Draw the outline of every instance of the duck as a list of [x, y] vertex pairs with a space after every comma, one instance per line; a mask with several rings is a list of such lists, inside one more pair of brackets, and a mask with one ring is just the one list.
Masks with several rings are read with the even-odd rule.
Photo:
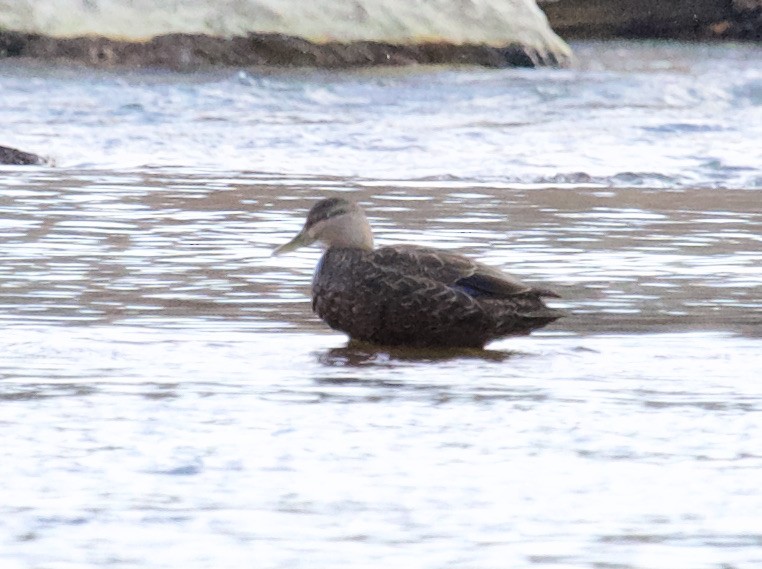
[[547, 288], [531, 286], [496, 268], [450, 251], [415, 245], [392, 245], [375, 248], [372, 230], [364, 210], [355, 202], [342, 196], [321, 199], [310, 208], [303, 227], [294, 238], [274, 250], [272, 255], [281, 255], [319, 242], [326, 249], [316, 267], [312, 283], [312, 309], [329, 327], [348, 335], [351, 341], [394, 347], [429, 348], [483, 348], [487, 343], [510, 336], [526, 335], [553, 322], [565, 315], [565, 311], [548, 307], [543, 298], [559, 298], [558, 294]]

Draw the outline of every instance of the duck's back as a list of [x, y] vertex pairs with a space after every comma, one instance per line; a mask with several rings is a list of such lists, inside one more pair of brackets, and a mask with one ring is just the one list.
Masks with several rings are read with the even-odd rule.
[[509, 335], [526, 334], [560, 317], [562, 313], [546, 307], [539, 296], [551, 294], [543, 289], [534, 289], [509, 276], [460, 256], [439, 250], [397, 245], [370, 251], [358, 249], [331, 248], [323, 255], [313, 281], [313, 309], [330, 327], [347, 333], [351, 338], [385, 345], [481, 347], [490, 340]]

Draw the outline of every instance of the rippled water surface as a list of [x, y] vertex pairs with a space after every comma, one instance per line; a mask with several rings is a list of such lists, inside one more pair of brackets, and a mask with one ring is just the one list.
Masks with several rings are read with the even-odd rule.
[[[570, 71], [493, 71], [469, 69], [375, 70], [355, 73], [232, 71], [182, 76], [155, 71], [112, 73], [4, 64], [0, 72], [5, 143], [52, 155], [58, 167], [0, 169], [0, 426], [0, 564], [3, 568], [116, 567], [327, 567], [749, 569], [762, 566], [762, 383], [762, 171], [762, 52], [754, 47], [587, 44], [577, 46], [580, 68]], [[570, 315], [533, 336], [496, 342], [483, 352], [437, 353], [350, 347], [311, 314], [308, 295], [316, 248], [273, 259], [269, 251], [295, 234], [314, 200], [341, 192], [365, 205], [379, 243], [410, 242], [454, 249], [556, 290]]]

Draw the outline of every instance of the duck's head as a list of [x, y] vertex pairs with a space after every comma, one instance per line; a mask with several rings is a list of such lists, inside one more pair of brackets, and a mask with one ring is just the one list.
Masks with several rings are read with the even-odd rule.
[[335, 197], [321, 200], [312, 207], [308, 214], [304, 227], [292, 240], [274, 250], [273, 255], [290, 252], [298, 248], [319, 242], [326, 247], [356, 248], [369, 250], [373, 250], [373, 239], [371, 229], [363, 210], [356, 204], [344, 198]]

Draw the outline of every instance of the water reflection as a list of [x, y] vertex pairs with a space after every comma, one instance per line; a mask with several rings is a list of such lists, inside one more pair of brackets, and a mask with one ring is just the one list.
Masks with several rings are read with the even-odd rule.
[[430, 349], [395, 347], [379, 347], [359, 342], [349, 342], [347, 346], [339, 348], [332, 348], [323, 353], [316, 355], [318, 360], [322, 365], [340, 367], [355, 367], [387, 365], [393, 366], [400, 362], [410, 361], [424, 363], [442, 362], [475, 359], [496, 362], [502, 362], [514, 357], [521, 357], [521, 352], [489, 349]]
[[435, 181], [404, 189], [373, 183], [357, 186], [333, 179], [291, 180], [246, 173], [235, 179], [163, 172], [124, 175], [52, 171], [34, 175], [34, 191], [4, 188], [0, 210], [5, 220], [0, 230], [5, 255], [1, 273], [0, 302], [5, 323], [21, 321], [88, 323], [143, 322], [164, 326], [174, 319], [189, 318], [212, 327], [223, 321], [244, 329], [320, 329], [308, 306], [309, 283], [319, 252], [312, 248], [286, 258], [270, 258], [270, 251], [300, 226], [304, 213], [316, 199], [337, 191], [348, 191], [366, 207], [380, 243], [407, 242], [458, 250], [534, 282], [557, 288], [564, 298], [557, 306], [570, 309], [571, 316], [552, 325], [555, 332], [637, 331], [710, 328], [746, 331], [760, 324], [760, 303], [755, 290], [762, 279], [759, 226], [762, 222], [753, 191], [611, 189], [605, 192], [585, 187], [508, 188], [477, 184], [470, 193]]

